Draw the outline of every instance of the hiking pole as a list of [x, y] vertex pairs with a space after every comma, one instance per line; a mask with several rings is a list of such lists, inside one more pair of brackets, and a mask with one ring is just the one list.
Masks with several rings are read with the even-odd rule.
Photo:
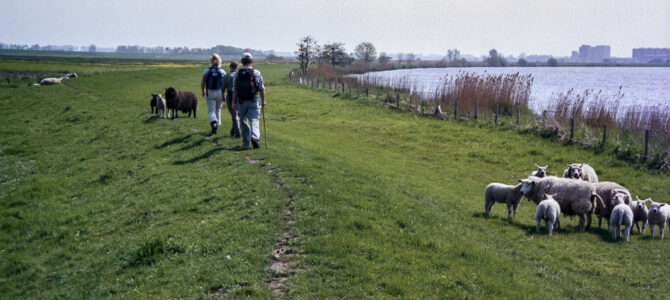
[[264, 131], [264, 136], [266, 148], [268, 148], [267, 135], [266, 125], [264, 107], [263, 105], [261, 110], [262, 112], [263, 123]]

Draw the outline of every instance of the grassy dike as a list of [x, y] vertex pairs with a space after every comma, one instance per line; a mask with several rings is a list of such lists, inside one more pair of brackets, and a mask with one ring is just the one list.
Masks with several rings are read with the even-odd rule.
[[[633, 234], [630, 242], [611, 243], [605, 229], [578, 234], [577, 219], [562, 219], [563, 229], [550, 238], [535, 233], [534, 204], [523, 201], [515, 221], [506, 222], [504, 205], [494, 205], [491, 218], [483, 217], [483, 188], [492, 181], [510, 184], [529, 175], [534, 163], [548, 164], [550, 175], [560, 174], [568, 162], [585, 162], [594, 166], [601, 180], [620, 182], [635, 194], [661, 201], [670, 201], [669, 178], [630, 168], [626, 163], [572, 146], [566, 146], [479, 122], [444, 122], [389, 110], [361, 100], [294, 86], [284, 79], [288, 65], [258, 65], [267, 83], [267, 123], [269, 149], [239, 151], [240, 140], [226, 137], [230, 122], [226, 117], [221, 134], [209, 138], [205, 102], [201, 100], [197, 119], [156, 120], [148, 111], [149, 95], [170, 86], [197, 92], [203, 68], [128, 67], [118, 66], [54, 86], [30, 88], [23, 84], [0, 83], [0, 293], [5, 297], [67, 297], [190, 298], [207, 297], [209, 292], [225, 290], [227, 296], [273, 297], [267, 283], [274, 275], [269, 254], [286, 227], [296, 236], [297, 270], [285, 283], [286, 298], [382, 298], [391, 297], [424, 298], [460, 297], [539, 298], [547, 297], [657, 298], [670, 293], [668, 243]], [[291, 207], [291, 226], [282, 210]], [[76, 62], [66, 68], [77, 72]], [[33, 65], [25, 70], [40, 71]], [[13, 62], [12, 71], [21, 69]]]

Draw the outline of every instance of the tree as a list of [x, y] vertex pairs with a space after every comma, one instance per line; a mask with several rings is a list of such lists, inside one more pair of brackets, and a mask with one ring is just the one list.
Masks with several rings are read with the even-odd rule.
[[408, 65], [410, 65], [414, 62], [416, 58], [415, 54], [410, 52], [406, 54], [406, 61]]
[[448, 49], [447, 54], [447, 61], [449, 62], [453, 62], [459, 59], [460, 55], [460, 51], [457, 49]]
[[404, 54], [402, 53], [398, 53], [397, 58], [396, 56], [396, 60], [400, 63], [402, 63], [404, 59]]
[[489, 52], [489, 57], [486, 58], [486, 62], [488, 66], [495, 67], [505, 66], [506, 65], [506, 61], [502, 54], [499, 54], [496, 49], [491, 49]]
[[327, 63], [334, 67], [338, 65], [345, 65], [349, 64], [349, 56], [346, 52], [346, 50], [344, 47], [344, 43], [336, 42], [324, 45], [321, 47], [321, 51], [319, 55], [319, 60]]
[[558, 64], [557, 60], [556, 59], [552, 57], [547, 60], [547, 64], [552, 67], [556, 67]]
[[88, 52], [95, 52], [97, 51], [97, 47], [93, 44], [91, 44], [88, 48]]
[[389, 62], [392, 58], [389, 56], [388, 56], [386, 52], [380, 52], [380, 54], [378, 58], [378, 62], [381, 64], [385, 64]]
[[318, 55], [319, 51], [319, 47], [315, 39], [309, 35], [305, 37], [301, 38], [298, 44], [298, 51], [296, 51], [296, 57], [300, 65], [300, 68], [303, 74], [306, 75], [310, 64], [314, 62]]
[[363, 61], [366, 63], [370, 63], [375, 60], [377, 55], [376, 50], [373, 44], [369, 42], [363, 42], [356, 46], [355, 50], [354, 51], [355, 54], [358, 59]]
[[517, 64], [520, 66], [527, 66], [528, 64], [528, 62], [523, 58], [521, 58], [519, 59]]

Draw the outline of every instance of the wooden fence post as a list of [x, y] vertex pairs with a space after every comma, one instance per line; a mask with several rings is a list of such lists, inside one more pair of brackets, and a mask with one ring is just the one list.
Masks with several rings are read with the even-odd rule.
[[316, 84], [318, 90], [321, 86], [320, 83], [320, 78], [317, 77], [317, 79]]
[[424, 114], [425, 110], [425, 101], [422, 97], [421, 104], [421, 114]]
[[476, 101], [474, 104], [474, 120], [477, 120], [478, 118], [478, 104]]
[[376, 88], [376, 100], [378, 103], [379, 99], [379, 90], [380, 89]]
[[366, 100], [369, 96], [369, 90], [367, 87], [365, 90]]
[[644, 154], [643, 159], [645, 162], [648, 158], [648, 145], [649, 141], [650, 131], [651, 130], [647, 129], [645, 131], [645, 139]]
[[603, 133], [602, 146], [605, 146], [606, 145], [607, 135], [607, 124], [604, 124], [603, 129]]
[[454, 103], [454, 119], [455, 121], [458, 117], [458, 103], [456, 100]]
[[398, 110], [401, 110], [400, 103], [400, 99], [399, 92], [396, 92], [396, 101]]
[[574, 139], [574, 118], [571, 118], [570, 121], [570, 143], [572, 143]]
[[387, 94], [385, 102], [390, 102], [390, 92], [391, 91], [387, 90]]
[[345, 92], [345, 84], [343, 81], [341, 84], [342, 92], [343, 95]]
[[521, 106], [517, 107], [516, 116], [516, 124], [518, 128], [520, 125], [520, 113], [521, 107], [519, 107]]
[[348, 89], [350, 96], [352, 93], [352, 89], [350, 85]]
[[499, 104], [496, 104], [495, 114], [495, 118], [494, 123], [496, 126], [498, 122], [499, 108]]
[[545, 110], [543, 110], [542, 115], [542, 128], [545, 129], [546, 127], [546, 119], [547, 111]]

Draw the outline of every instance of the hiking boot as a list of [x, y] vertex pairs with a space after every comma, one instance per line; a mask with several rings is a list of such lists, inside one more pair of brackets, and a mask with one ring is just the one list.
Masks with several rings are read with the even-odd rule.
[[259, 144], [258, 140], [256, 139], [251, 139], [251, 141], [253, 149], [256, 149], [260, 147]]
[[212, 134], [216, 134], [218, 129], [218, 126], [216, 121], [212, 121], [210, 124], [211, 126], [211, 130]]

